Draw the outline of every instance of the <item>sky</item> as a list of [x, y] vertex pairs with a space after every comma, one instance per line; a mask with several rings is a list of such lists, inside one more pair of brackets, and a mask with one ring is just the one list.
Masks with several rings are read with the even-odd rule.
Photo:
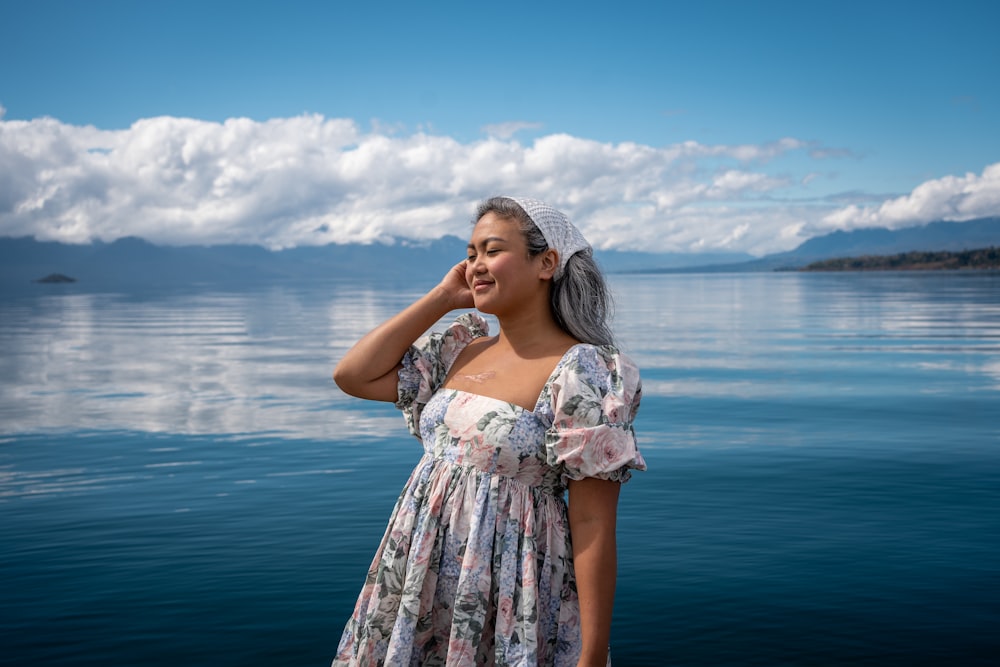
[[0, 235], [80, 243], [134, 236], [165, 244], [253, 243], [276, 249], [302, 245], [468, 236], [475, 203], [495, 193], [539, 197], [566, 211], [596, 248], [669, 252], [743, 252], [759, 255], [792, 249], [814, 235], [866, 227], [898, 228], [1000, 215], [1000, 38], [1000, 4], [991, 0], [660, 2], [368, 2], [179, 0], [163, 3], [98, 0], [0, 0]]

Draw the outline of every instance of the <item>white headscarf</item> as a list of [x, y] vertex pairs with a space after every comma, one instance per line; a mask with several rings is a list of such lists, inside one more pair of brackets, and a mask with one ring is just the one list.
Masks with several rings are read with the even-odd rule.
[[570, 257], [579, 252], [592, 253], [592, 248], [578, 228], [573, 225], [565, 214], [542, 201], [530, 198], [514, 197], [507, 197], [519, 205], [527, 214], [539, 229], [543, 235], [549, 247], [555, 249], [559, 256], [559, 266], [553, 277], [557, 279], [561, 276]]

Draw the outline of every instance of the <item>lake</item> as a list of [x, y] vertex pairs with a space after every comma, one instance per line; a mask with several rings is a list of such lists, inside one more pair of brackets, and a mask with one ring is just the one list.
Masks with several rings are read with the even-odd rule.
[[[620, 341], [643, 371], [644, 397], [636, 427], [649, 468], [624, 487], [620, 506], [619, 579], [613, 635], [615, 665], [993, 665], [1000, 654], [1000, 283], [997, 273], [772, 274], [612, 275]], [[329, 379], [334, 363], [357, 337], [422, 293], [428, 285], [327, 283], [229, 291], [210, 288], [90, 294], [79, 286], [40, 285], [0, 295], [0, 575], [0, 641], [5, 665], [328, 665], [397, 494], [422, 451], [392, 407], [347, 398]]]

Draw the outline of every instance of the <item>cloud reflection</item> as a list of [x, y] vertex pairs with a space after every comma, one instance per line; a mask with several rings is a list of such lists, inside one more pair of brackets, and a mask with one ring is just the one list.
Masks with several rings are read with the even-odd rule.
[[20, 433], [54, 430], [117, 429], [196, 434], [273, 432], [293, 436], [324, 438], [352, 430], [362, 437], [400, 427], [401, 421], [389, 405], [383, 409], [343, 396], [330, 379], [335, 359], [368, 323], [367, 317], [374, 309], [350, 302], [329, 309], [329, 301], [309, 299], [296, 291], [275, 290], [251, 293], [168, 295], [142, 300], [110, 294], [52, 296], [5, 310], [18, 320], [3, 328], [4, 358], [0, 402], [5, 432]]
[[[224, 293], [167, 293], [140, 297], [115, 294], [66, 294], [14, 299], [1, 304], [0, 415], [5, 433], [122, 429], [156, 433], [205, 434], [268, 434], [319, 439], [407, 437], [399, 413], [390, 405], [347, 398], [330, 379], [334, 363], [358, 337], [417, 296], [413, 287], [369, 286], [339, 283]], [[740, 401], [854, 398], [914, 392], [997, 391], [1000, 387], [1000, 308], [989, 276], [879, 276], [694, 274], [659, 276], [612, 276], [618, 298], [617, 327], [623, 347], [643, 369], [645, 396]]]

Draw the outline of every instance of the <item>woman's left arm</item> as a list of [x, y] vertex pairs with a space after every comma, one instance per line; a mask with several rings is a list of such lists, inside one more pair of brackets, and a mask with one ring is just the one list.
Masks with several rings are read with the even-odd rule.
[[579, 666], [605, 667], [607, 662], [617, 570], [616, 527], [617, 506], [621, 483], [614, 481], [586, 478], [569, 482], [568, 513], [580, 609], [581, 633], [583, 643]]

